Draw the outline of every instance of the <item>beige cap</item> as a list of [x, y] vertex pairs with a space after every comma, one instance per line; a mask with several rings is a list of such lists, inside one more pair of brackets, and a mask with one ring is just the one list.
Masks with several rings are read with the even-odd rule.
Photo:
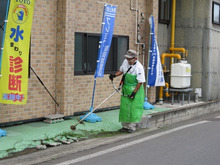
[[126, 58], [133, 58], [137, 57], [137, 55], [136, 51], [132, 50], [128, 50], [125, 56], [124, 54], [125, 59]]

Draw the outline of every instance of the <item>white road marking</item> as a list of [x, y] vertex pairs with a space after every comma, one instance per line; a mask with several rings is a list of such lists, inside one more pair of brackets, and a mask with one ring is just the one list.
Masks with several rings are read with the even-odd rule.
[[215, 118], [220, 118], [220, 116], [216, 116]]
[[89, 159], [106, 154], [114, 151], [119, 150], [124, 148], [129, 147], [133, 145], [141, 143], [158, 137], [169, 134], [170, 133], [174, 132], [190, 127], [210, 122], [211, 121], [202, 121], [200, 122], [195, 123], [187, 125], [186, 125], [176, 128], [162, 132], [159, 133], [154, 135], [151, 135], [147, 137], [139, 139], [135, 141], [134, 141], [124, 144], [101, 151], [91, 154], [77, 158], [70, 160], [57, 164], [55, 165], [68, 165], [83, 161]]

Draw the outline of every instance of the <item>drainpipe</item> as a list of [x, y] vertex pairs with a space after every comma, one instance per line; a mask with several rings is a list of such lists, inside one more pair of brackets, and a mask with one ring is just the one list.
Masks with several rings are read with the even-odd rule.
[[[142, 50], [143, 56], [143, 61], [144, 63], [145, 48], [145, 43], [138, 42], [139, 38], [138, 40], [139, 30], [138, 15], [140, 11], [139, 12], [138, 5], [138, 0], [136, 0], [136, 9], [132, 8], [132, 0], [130, 0], [130, 10], [137, 12], [136, 13], [136, 19], [135, 34], [135, 43], [137, 46], [137, 52], [139, 52], [139, 47], [141, 44], [143, 51]], [[144, 16], [142, 14], [142, 20]]]

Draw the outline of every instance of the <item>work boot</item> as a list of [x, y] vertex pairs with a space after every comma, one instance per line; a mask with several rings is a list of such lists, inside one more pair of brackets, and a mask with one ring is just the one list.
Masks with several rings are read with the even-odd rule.
[[127, 132], [130, 133], [134, 133], [135, 131], [136, 130], [128, 129]]
[[127, 132], [129, 130], [125, 128], [122, 128], [118, 131], [123, 132]]

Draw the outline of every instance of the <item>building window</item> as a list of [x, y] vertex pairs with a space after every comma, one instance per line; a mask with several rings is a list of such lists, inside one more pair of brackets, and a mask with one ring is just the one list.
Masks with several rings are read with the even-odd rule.
[[220, 24], [220, 4], [219, 4], [215, 2], [213, 2], [212, 9], [212, 22], [216, 24]]
[[[75, 47], [74, 68], [74, 74], [77, 75], [88, 75], [93, 74], [95, 73], [97, 57], [98, 55], [98, 47], [99, 43], [100, 35], [96, 34], [80, 33], [75, 33]], [[129, 41], [129, 37], [127, 36], [113, 36], [111, 46], [106, 64], [105, 69], [105, 73], [111, 73], [117, 71], [123, 61], [124, 57], [124, 55], [128, 49]]]
[[170, 23], [170, 10], [171, 6], [169, 5], [171, 5], [170, 1], [172, 0], [159, 0], [159, 23], [168, 24]]

